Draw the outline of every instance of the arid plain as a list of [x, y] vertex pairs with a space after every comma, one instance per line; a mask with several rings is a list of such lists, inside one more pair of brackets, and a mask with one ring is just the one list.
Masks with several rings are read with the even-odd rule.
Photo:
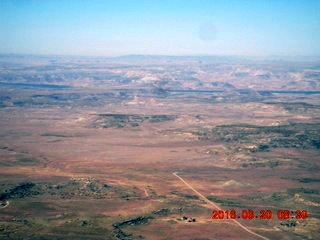
[[[117, 58], [69, 57], [47, 57], [0, 55], [0, 239], [227, 239], [319, 239], [320, 219], [320, 180], [319, 176], [320, 122], [320, 59], [275, 59], [215, 57], [126, 56]], [[215, 205], [224, 210], [236, 210], [239, 216], [243, 210], [253, 210], [258, 218], [251, 219], [211, 219]], [[278, 219], [277, 214], [279, 210], [293, 211], [289, 219]], [[260, 210], [270, 210], [274, 213], [272, 219], [260, 219]], [[296, 219], [296, 210], [305, 210], [309, 213], [307, 219]], [[198, 192], [193, 191], [180, 177]]]

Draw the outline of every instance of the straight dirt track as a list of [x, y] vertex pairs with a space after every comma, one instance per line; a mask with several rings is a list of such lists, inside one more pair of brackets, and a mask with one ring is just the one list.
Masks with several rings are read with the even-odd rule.
[[[184, 184], [194, 192], [203, 200], [207, 203], [214, 207], [215, 208], [219, 210], [221, 210], [221, 208], [215, 203], [211, 201], [195, 189], [181, 177], [176, 173], [178, 172], [174, 172], [173, 175], [180, 179]], [[262, 239], [269, 240], [269, 239], [263, 236], [252, 231], [243, 225], [235, 219], [230, 219], [232, 220], [240, 227], [247, 232], [256, 236]]]

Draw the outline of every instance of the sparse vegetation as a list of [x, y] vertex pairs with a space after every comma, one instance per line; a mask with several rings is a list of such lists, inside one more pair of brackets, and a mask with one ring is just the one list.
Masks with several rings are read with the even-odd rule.
[[192, 133], [198, 135], [200, 140], [208, 140], [213, 139], [227, 143], [232, 143], [254, 145], [258, 145], [257, 150], [264, 151], [270, 148], [291, 148], [314, 149], [320, 149], [320, 128], [319, 124], [297, 123], [292, 123], [288, 125], [272, 126], [261, 126], [244, 124], [230, 125], [221, 125], [206, 131], [202, 130]]
[[154, 123], [161, 122], [170, 121], [174, 120], [177, 117], [173, 115], [152, 115], [130, 114], [98, 114], [98, 116], [96, 120], [92, 123], [92, 126], [96, 128], [109, 128], [113, 127], [118, 128], [122, 128], [128, 126], [133, 127], [137, 127], [141, 125], [141, 124], [145, 122]]
[[242, 204], [234, 201], [234, 200], [227, 199], [214, 197], [215, 196], [208, 196], [207, 198], [211, 201], [215, 202], [222, 206], [229, 207], [235, 207], [242, 208], [247, 207]]
[[72, 199], [91, 198], [98, 199], [112, 197], [124, 198], [123, 196], [125, 192], [125, 198], [129, 198], [137, 195], [134, 191], [127, 188], [123, 188], [118, 186], [111, 186], [104, 184], [97, 180], [92, 178], [76, 178], [66, 182], [55, 185], [48, 183], [35, 183], [29, 182], [18, 184], [18, 186], [15, 186], [10, 189], [9, 186], [2, 186], [2, 189], [5, 189], [5, 192], [0, 195], [0, 200], [18, 199], [38, 196], [39, 195], [45, 195], [49, 199]]

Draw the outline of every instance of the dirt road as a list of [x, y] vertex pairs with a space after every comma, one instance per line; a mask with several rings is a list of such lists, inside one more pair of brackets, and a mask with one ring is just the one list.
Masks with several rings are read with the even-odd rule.
[[[174, 172], [173, 175], [180, 179], [184, 184], [194, 192], [203, 200], [207, 203], [214, 207], [216, 209], [221, 210], [221, 209], [217, 204], [213, 202], [208, 199], [203, 195], [195, 189], [181, 177], [176, 173], [178, 172]], [[269, 239], [263, 236], [252, 231], [243, 225], [238, 221], [235, 219], [230, 219], [233, 221], [240, 227], [244, 230], [251, 234], [252, 234], [262, 239], [269, 240]]]

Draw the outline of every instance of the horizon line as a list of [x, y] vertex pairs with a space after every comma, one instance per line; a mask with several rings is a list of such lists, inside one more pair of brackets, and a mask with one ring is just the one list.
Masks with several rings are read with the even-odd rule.
[[0, 56], [23, 56], [46, 57], [73, 57], [96, 58], [108, 58], [112, 59], [128, 57], [184, 57], [217, 57], [240, 58], [247, 58], [245, 57], [252, 58], [320, 58], [320, 55], [279, 55], [272, 54], [268, 55], [254, 55], [220, 54], [171, 54], [173, 55], [167, 54], [147, 54], [135, 53], [131, 54], [113, 55], [95, 55], [87, 54], [89, 55], [79, 54], [45, 54], [39, 53], [41, 54], [35, 53], [1, 53], [0, 51]]

